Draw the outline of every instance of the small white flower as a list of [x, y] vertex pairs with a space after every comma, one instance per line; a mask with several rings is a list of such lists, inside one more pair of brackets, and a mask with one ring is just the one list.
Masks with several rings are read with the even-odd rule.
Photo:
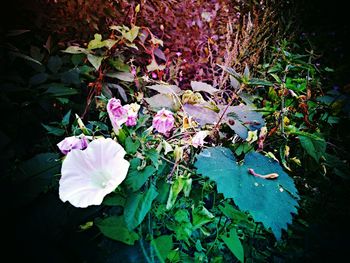
[[59, 182], [59, 193], [60, 199], [64, 202], [69, 201], [73, 206], [83, 208], [93, 205], [100, 205], [106, 195], [114, 191], [116, 187], [120, 185], [125, 178], [129, 168], [129, 162], [124, 159], [125, 151], [121, 145], [111, 139], [100, 138], [91, 142], [85, 150], [73, 150], [69, 152], [63, 162], [61, 172], [62, 176]]

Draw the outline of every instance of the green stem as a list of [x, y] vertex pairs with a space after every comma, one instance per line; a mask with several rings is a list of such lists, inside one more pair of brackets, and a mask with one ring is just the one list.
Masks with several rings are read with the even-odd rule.
[[142, 226], [141, 224], [139, 228], [140, 240], [140, 244], [142, 252], [147, 262], [148, 263], [153, 263], [152, 261], [149, 257], [144, 246], [142, 235]]

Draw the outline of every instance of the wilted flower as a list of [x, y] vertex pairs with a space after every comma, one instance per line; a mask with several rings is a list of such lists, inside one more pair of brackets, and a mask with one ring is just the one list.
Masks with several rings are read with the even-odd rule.
[[117, 134], [122, 125], [127, 121], [128, 117], [128, 110], [123, 107], [119, 99], [111, 98], [108, 102], [107, 107], [107, 111], [114, 130]]
[[203, 146], [204, 144], [204, 139], [208, 136], [209, 132], [207, 131], [200, 131], [195, 134], [195, 135], [192, 139], [192, 145], [196, 148], [200, 146]]
[[59, 182], [59, 194], [60, 198], [63, 202], [68, 201], [74, 206], [84, 208], [91, 205], [100, 205], [106, 195], [114, 191], [117, 186], [120, 185], [125, 178], [129, 167], [129, 162], [124, 159], [125, 151], [121, 145], [111, 139], [100, 138], [91, 142], [85, 150], [73, 150], [69, 152], [63, 162], [61, 172], [62, 176]]
[[137, 123], [138, 112], [140, 108], [140, 105], [136, 103], [131, 103], [133, 104], [129, 104], [122, 107], [127, 110], [127, 117], [126, 126], [135, 126]]
[[160, 133], [164, 134], [165, 135], [173, 128], [175, 119], [174, 121], [173, 113], [163, 108], [162, 110], [158, 111], [153, 120], [152, 126]]
[[84, 136], [81, 137], [81, 138], [73, 136], [69, 137], [67, 137], [58, 143], [57, 145], [61, 152], [66, 155], [69, 152], [74, 149], [78, 149], [80, 150], [86, 148], [88, 144], [88, 141], [86, 137]]

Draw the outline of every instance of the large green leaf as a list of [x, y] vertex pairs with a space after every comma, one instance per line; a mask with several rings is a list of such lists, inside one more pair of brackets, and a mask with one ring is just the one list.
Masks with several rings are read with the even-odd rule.
[[[214, 147], [203, 150], [197, 157], [195, 165], [198, 173], [208, 177], [216, 183], [218, 192], [223, 194], [225, 198], [232, 198], [237, 206], [244, 211], [248, 211], [253, 217], [255, 221], [262, 222], [266, 228], [271, 228], [277, 239], [281, 238], [281, 229], [285, 229], [288, 223], [292, 223], [292, 217], [291, 213], [297, 213], [297, 205], [298, 193], [293, 181], [283, 170], [281, 166], [275, 161], [261, 154], [255, 152], [249, 153], [245, 156], [244, 162], [241, 166], [237, 163], [235, 157], [229, 149], [221, 147]], [[279, 174], [278, 178], [269, 180], [256, 176], [251, 175], [247, 170], [252, 169], [257, 173], [263, 175], [274, 173]]]
[[48, 188], [54, 181], [55, 175], [59, 173], [61, 164], [58, 160], [59, 155], [54, 153], [41, 153], [28, 160], [23, 162], [19, 164], [15, 172], [14, 177], [14, 183], [17, 189], [19, 194], [15, 196], [15, 202], [19, 204], [23, 204], [28, 203], [35, 199], [38, 195], [48, 189]]
[[151, 185], [149, 189], [146, 192], [142, 193], [137, 193], [131, 194], [128, 198], [125, 206], [124, 215], [125, 220], [127, 227], [131, 230], [137, 227], [143, 220], [151, 208], [152, 203], [155, 198], [157, 197], [158, 193], [155, 186]]
[[224, 235], [222, 235], [220, 236], [226, 245], [235, 256], [240, 262], [244, 262], [244, 252], [243, 247], [234, 228], [231, 228], [231, 229], [228, 236]]
[[129, 230], [126, 226], [124, 220], [122, 216], [112, 216], [107, 218], [99, 220], [96, 223], [97, 227], [99, 228], [103, 235], [107, 236], [107, 237], [124, 243], [130, 245], [134, 245], [135, 241], [139, 239], [139, 236], [133, 231], [129, 231]]

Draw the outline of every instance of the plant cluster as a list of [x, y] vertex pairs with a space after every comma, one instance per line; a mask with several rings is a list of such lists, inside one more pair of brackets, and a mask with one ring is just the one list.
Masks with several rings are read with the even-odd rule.
[[[151, 262], [251, 262], [271, 260], [272, 248], [293, 235], [293, 216], [303, 209], [303, 195], [310, 187], [304, 175], [317, 172], [326, 178], [335, 175], [342, 179], [348, 179], [348, 165], [343, 156], [344, 150], [336, 146], [339, 138], [331, 138], [333, 130], [343, 118], [349, 98], [336, 89], [330, 90], [322, 88], [321, 75], [332, 69], [321, 68], [314, 63], [315, 53], [297, 54], [285, 40], [271, 51], [271, 55], [255, 71], [255, 77], [247, 65], [239, 65], [238, 69], [226, 64], [215, 64], [215, 71], [222, 73], [224, 86], [216, 82], [187, 80], [189, 85], [180, 85], [178, 72], [167, 63], [162, 40], [156, 37], [148, 27], [132, 25], [111, 25], [107, 38], [98, 33], [85, 45], [71, 45], [57, 56], [33, 47], [29, 56], [12, 47], [11, 56], [17, 59], [25, 59], [32, 67], [29, 83], [9, 78], [8, 83], [16, 83], [20, 90], [32, 94], [33, 104], [46, 103], [47, 107], [66, 111], [60, 119], [49, 120], [42, 125], [61, 152], [61, 159], [57, 153], [42, 153], [18, 165], [16, 172], [23, 182], [34, 176], [38, 181], [30, 200], [51, 188], [58, 189], [61, 200], [79, 208], [98, 207], [95, 215], [79, 223], [79, 230], [85, 232], [97, 230], [109, 239], [140, 248], [142, 261]], [[133, 9], [134, 14], [140, 13], [140, 5]]]
[[[226, 66], [220, 66], [230, 77], [230, 89], [220, 90], [205, 82], [190, 81], [191, 89], [183, 90], [177, 86], [149, 78], [149, 74], [160, 72], [165, 68], [154, 59], [146, 67], [132, 58], [128, 61], [123, 60], [121, 44], [138, 51], [140, 45], [152, 59], [162, 42], [146, 30], [138, 27], [112, 26], [118, 33], [111, 39], [102, 40], [102, 36], [98, 34], [88, 43], [87, 48], [72, 45], [64, 51], [89, 63], [90, 70], [95, 72], [95, 81], [89, 84], [91, 91], [88, 97], [88, 105], [95, 105], [98, 118], [84, 123], [78, 115], [70, 127], [71, 111], [67, 113], [62, 123], [69, 136], [57, 144], [64, 156], [59, 185], [60, 198], [77, 207], [100, 205], [121, 209], [107, 209], [99, 218], [85, 224], [86, 229], [95, 224], [104, 235], [112, 239], [131, 245], [139, 241], [145, 258], [149, 262], [156, 260], [173, 262], [184, 261], [213, 261], [218, 262], [236, 259], [244, 262], [244, 243], [270, 230], [277, 240], [281, 239], [283, 229], [292, 223], [292, 214], [297, 214], [299, 195], [293, 180], [284, 170], [299, 178], [295, 173], [301, 171], [303, 166], [311, 162], [317, 169], [337, 169], [336, 174], [345, 176], [345, 164], [335, 167], [333, 150], [326, 152], [326, 142], [322, 135], [339, 120], [338, 111], [328, 107], [335, 101], [343, 103], [334, 91], [324, 95], [320, 88], [319, 69], [312, 64], [313, 55], [301, 55], [289, 53], [286, 42], [275, 50], [271, 61], [261, 66], [261, 79], [253, 78], [247, 65], [241, 74]], [[251, 248], [250, 259], [264, 257]], [[315, 122], [324, 124], [316, 127]], [[115, 87], [118, 92], [110, 91]], [[52, 133], [51, 127], [45, 126]]]

